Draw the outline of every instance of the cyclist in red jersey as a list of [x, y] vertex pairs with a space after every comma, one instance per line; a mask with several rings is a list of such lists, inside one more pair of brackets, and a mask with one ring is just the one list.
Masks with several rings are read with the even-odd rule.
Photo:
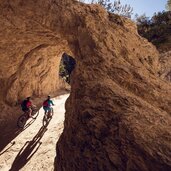
[[28, 112], [29, 117], [31, 117], [32, 119], [32, 114], [31, 116], [32, 112], [32, 107], [33, 105], [31, 101], [31, 97], [27, 97], [21, 104], [22, 109], [24, 112]]

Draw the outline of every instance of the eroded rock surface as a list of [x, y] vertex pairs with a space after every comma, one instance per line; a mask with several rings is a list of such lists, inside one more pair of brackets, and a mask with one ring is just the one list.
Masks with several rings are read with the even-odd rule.
[[100, 7], [96, 5], [86, 5], [73, 1], [65, 1], [53, 0], [49, 1], [41, 0], [37, 1], [31, 0], [26, 1], [18, 0], [11, 1], [2, 1], [0, 8], [1, 17], [0, 21], [2, 26], [0, 31], [1, 39], [0, 75], [2, 91], [1, 92], [1, 102], [6, 108], [8, 104], [12, 104], [18, 99], [29, 94], [36, 96], [42, 96], [48, 93], [54, 93], [59, 87], [59, 80], [57, 75], [60, 58], [63, 52], [65, 52], [75, 57], [77, 65], [72, 75], [71, 85], [72, 89], [71, 94], [66, 103], [66, 109], [64, 131], [57, 145], [56, 170], [77, 171], [115, 170], [158, 171], [171, 170], [171, 119], [170, 114], [171, 96], [170, 94], [171, 88], [169, 84], [158, 77], [160, 66], [158, 60], [158, 53], [154, 47], [144, 39], [137, 34], [136, 27], [132, 22], [119, 16], [110, 14]]
[[160, 73], [161, 78], [166, 80], [170, 82], [171, 82], [171, 51], [166, 52], [162, 53], [160, 55], [161, 68]]

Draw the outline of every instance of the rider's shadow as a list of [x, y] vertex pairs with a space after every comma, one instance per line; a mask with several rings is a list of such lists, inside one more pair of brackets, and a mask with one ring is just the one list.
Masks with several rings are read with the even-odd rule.
[[10, 170], [8, 171], [13, 171], [20, 170], [25, 164], [26, 166], [26, 164], [37, 151], [41, 145], [43, 143], [41, 142], [40, 141], [44, 134], [47, 130], [47, 127], [50, 121], [49, 119], [49, 121], [46, 125], [41, 127], [37, 134], [35, 136], [31, 141], [27, 141], [23, 147], [21, 149], [17, 155], [12, 165]]

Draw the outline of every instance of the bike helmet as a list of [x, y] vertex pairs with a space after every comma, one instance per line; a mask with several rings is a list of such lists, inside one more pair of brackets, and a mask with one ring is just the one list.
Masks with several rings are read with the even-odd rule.
[[30, 100], [31, 98], [32, 97], [27, 97], [27, 100]]

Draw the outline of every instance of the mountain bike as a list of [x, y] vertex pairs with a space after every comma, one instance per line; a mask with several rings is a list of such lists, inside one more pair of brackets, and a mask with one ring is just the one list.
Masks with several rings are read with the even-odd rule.
[[[25, 111], [18, 119], [17, 122], [17, 126], [20, 128], [24, 128], [24, 127], [26, 123], [29, 118], [29, 111]], [[32, 111], [31, 115], [35, 117], [32, 119], [36, 119], [39, 113], [39, 109], [35, 106], [33, 106], [31, 107]]]

